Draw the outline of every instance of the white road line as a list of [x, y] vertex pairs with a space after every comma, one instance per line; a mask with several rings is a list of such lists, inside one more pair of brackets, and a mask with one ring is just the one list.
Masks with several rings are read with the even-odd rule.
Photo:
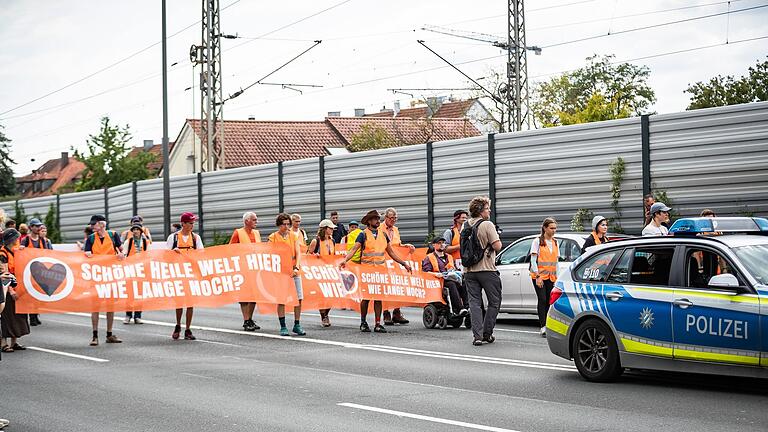
[[476, 424], [453, 420], [421, 415], [417, 414], [369, 406], [352, 403], [339, 403], [336, 405], [340, 406], [392, 415], [426, 421], [478, 430], [497, 432], [520, 432], [515, 430]]
[[45, 323], [52, 322], [63, 324], [64, 324], [83, 327], [92, 328], [92, 325], [90, 324], [74, 323], [65, 321], [46, 318]]
[[198, 378], [209, 379], [215, 379], [212, 377], [201, 375], [190, 373], [182, 372], [179, 374], [184, 375]]
[[75, 358], [97, 362], [108, 362], [111, 360], [87, 356], [54, 350], [39, 347], [27, 346], [27, 349], [59, 355]]
[[539, 334], [539, 332], [537, 331], [518, 330], [514, 329], [503, 329], [496, 327], [495, 329], [494, 327], [494, 332], [496, 331], [509, 332], [519, 333], [534, 334]]
[[196, 343], [197, 342], [220, 345], [236, 347], [242, 347], [242, 345], [234, 344], [208, 340], [196, 339]]

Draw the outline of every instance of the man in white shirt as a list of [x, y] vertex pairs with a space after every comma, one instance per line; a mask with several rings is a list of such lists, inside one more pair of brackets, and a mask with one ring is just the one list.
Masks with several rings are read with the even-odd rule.
[[648, 225], [642, 230], [642, 237], [651, 236], [664, 236], [668, 235], [668, 228], [662, 224], [669, 222], [669, 212], [671, 208], [660, 202], [652, 204], [649, 212], [652, 218]]

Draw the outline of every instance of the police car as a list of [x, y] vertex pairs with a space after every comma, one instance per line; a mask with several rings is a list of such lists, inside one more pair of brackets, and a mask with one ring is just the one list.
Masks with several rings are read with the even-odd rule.
[[671, 236], [622, 240], [591, 248], [560, 275], [552, 293], [547, 321], [547, 339], [551, 352], [567, 359], [573, 359], [580, 374], [589, 381], [610, 381], [618, 377], [625, 368], [705, 373], [768, 378], [768, 220], [760, 218], [693, 218], [678, 220], [670, 229]]

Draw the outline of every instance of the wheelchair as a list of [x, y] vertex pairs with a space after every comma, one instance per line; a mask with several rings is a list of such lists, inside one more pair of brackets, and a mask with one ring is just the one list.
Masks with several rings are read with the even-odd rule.
[[458, 328], [464, 325], [467, 329], [471, 329], [471, 321], [469, 313], [465, 316], [456, 315], [452, 311], [450, 296], [448, 294], [448, 289], [443, 287], [443, 298], [446, 303], [432, 302], [424, 306], [422, 319], [423, 323], [426, 328], [431, 329], [437, 328], [442, 330], [450, 326], [454, 328]]

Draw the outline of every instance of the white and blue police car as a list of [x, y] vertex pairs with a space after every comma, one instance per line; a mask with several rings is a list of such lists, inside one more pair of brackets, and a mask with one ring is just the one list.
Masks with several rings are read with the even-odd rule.
[[626, 368], [674, 371], [768, 378], [768, 220], [761, 218], [734, 218], [680, 218], [670, 229], [671, 236], [622, 240], [593, 247], [560, 274], [552, 293], [547, 321], [547, 340], [551, 351], [564, 358], [573, 360], [580, 374], [587, 380], [601, 382], [615, 380]]

